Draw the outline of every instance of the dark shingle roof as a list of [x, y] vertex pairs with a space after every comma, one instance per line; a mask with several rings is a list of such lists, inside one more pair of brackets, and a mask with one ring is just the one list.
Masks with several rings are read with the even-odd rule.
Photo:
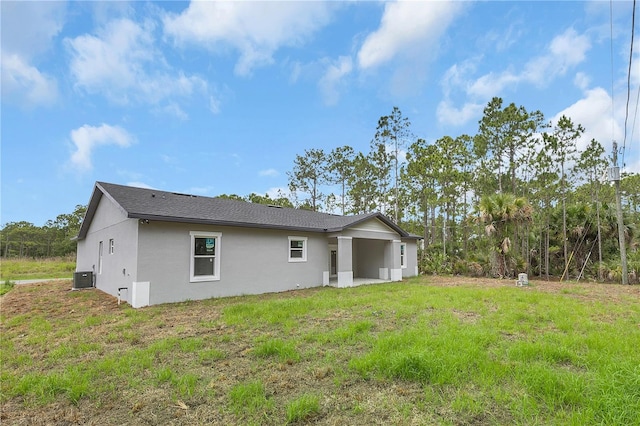
[[404, 237], [412, 237], [381, 213], [372, 213], [350, 216], [342, 216], [297, 209], [270, 206], [229, 199], [206, 197], [120, 185], [102, 182], [97, 182], [88, 207], [87, 212], [77, 239], [85, 238], [90, 223], [102, 196], [106, 196], [122, 208], [127, 217], [132, 218], [177, 222], [294, 230], [313, 232], [336, 232], [372, 218], [377, 218]]

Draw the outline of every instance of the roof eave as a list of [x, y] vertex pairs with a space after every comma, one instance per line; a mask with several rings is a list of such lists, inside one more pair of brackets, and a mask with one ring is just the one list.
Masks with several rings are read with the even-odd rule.
[[128, 218], [155, 221], [198, 224], [205, 225], [210, 225], [262, 229], [268, 229], [287, 230], [301, 232], [324, 233], [328, 232], [328, 230], [323, 228], [317, 228], [294, 226], [242, 222], [234, 221], [227, 221], [211, 219], [193, 218], [188, 218], [172, 216], [151, 215], [142, 213], [137, 213], [133, 212], [128, 214]]

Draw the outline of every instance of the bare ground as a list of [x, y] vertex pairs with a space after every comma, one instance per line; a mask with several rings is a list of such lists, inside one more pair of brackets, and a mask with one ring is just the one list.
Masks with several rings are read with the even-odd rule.
[[[250, 333], [224, 324], [220, 319], [225, 304], [207, 303], [178, 304], [169, 309], [155, 310], [150, 319], [135, 324], [135, 334], [127, 340], [105, 338], [113, 329], [126, 324], [128, 307], [117, 305], [115, 298], [99, 291], [90, 290], [70, 291], [71, 281], [51, 282], [19, 286], [0, 299], [2, 322], [0, 330], [6, 340], [8, 322], [21, 316], [42, 316], [54, 327], [76, 321], [83, 324], [89, 316], [109, 319], [81, 329], [82, 336], [66, 335], [48, 347], [28, 344], [30, 329], [27, 321], [22, 325], [12, 326], [10, 335], [13, 345], [32, 359], [32, 368], [46, 368], [49, 353], [59, 347], [81, 340], [99, 342], [102, 348], [97, 355], [126, 351], [133, 347], [143, 348], [159, 339], [173, 337], [184, 339], [193, 337], [216, 338], [216, 349], [228, 354], [223, 360], [212, 363], [203, 361], [193, 373], [207, 383], [207, 392], [181, 397], [168, 385], [130, 389], [125, 383], [115, 383], [112, 395], [83, 398], [75, 405], [62, 395], [44, 406], [20, 397], [4, 398], [0, 412], [0, 425], [77, 425], [130, 424], [153, 425], [246, 424], [247, 419], [225, 408], [230, 390], [234, 384], [260, 379], [264, 384], [269, 398], [277, 402], [279, 407], [303, 393], [321, 394], [321, 412], [307, 420], [307, 424], [337, 425], [352, 424], [432, 424], [444, 421], [456, 424], [509, 424], [509, 416], [499, 407], [494, 407], [493, 418], [484, 414], [459, 418], [450, 413], [424, 406], [424, 388], [417, 383], [394, 383], [366, 380], [344, 372], [348, 359], [332, 359], [333, 364], [268, 360], [259, 363], [250, 355], [255, 335], [274, 332], [270, 330], [251, 329]], [[557, 293], [587, 301], [604, 301], [613, 302], [640, 298], [640, 286], [534, 281], [522, 291]], [[515, 281], [458, 277], [429, 277], [424, 281], [427, 286], [458, 286], [488, 288], [515, 286]], [[333, 327], [350, 319], [350, 312], [336, 312], [333, 317], [309, 321], [334, 322]], [[318, 290], [262, 296], [266, 298], [308, 297]], [[257, 423], [282, 424], [283, 412], [273, 413]], [[157, 359], [158, 363], [180, 364], [180, 357], [194, 356], [178, 352], [175, 359]], [[97, 354], [89, 352], [79, 363], [90, 363]], [[329, 359], [336, 354], [328, 351], [324, 356]], [[208, 327], [197, 326], [203, 321], [210, 323]], [[9, 361], [2, 355], [2, 365]]]

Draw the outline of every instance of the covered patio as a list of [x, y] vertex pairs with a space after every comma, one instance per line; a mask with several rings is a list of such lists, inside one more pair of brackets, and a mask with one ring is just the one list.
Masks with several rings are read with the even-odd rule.
[[[352, 286], [356, 286], [372, 284], [378, 284], [392, 282], [391, 280], [387, 280], [371, 278], [361, 278], [355, 277]], [[336, 277], [330, 279], [328, 285], [335, 287], [338, 287], [338, 278]]]
[[338, 287], [349, 287], [367, 284], [402, 281], [401, 256], [401, 241], [378, 233], [368, 238], [339, 235], [328, 239], [329, 260], [328, 271], [324, 271], [323, 284]]

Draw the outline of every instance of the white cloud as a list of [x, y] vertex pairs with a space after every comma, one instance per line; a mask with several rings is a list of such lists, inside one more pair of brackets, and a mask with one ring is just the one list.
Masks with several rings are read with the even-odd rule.
[[146, 189], [156, 189], [156, 188], [143, 182], [137, 181], [131, 181], [133, 182], [128, 182], [126, 185], [128, 186]]
[[36, 59], [50, 48], [52, 40], [56, 37], [63, 27], [66, 8], [66, 2], [0, 2], [2, 21], [1, 54], [2, 94], [3, 99], [28, 107], [39, 105], [50, 105], [58, 98], [57, 81], [51, 76], [37, 67]]
[[283, 46], [294, 46], [302, 44], [306, 38], [329, 22], [332, 5], [327, 2], [204, 2], [191, 2], [188, 8], [180, 14], [167, 14], [163, 20], [165, 34], [174, 39], [179, 45], [194, 44], [215, 51], [223, 51], [229, 47], [239, 52], [240, 56], [235, 67], [235, 72], [240, 75], [249, 75], [255, 67], [272, 64], [274, 53]]
[[525, 64], [522, 72], [518, 73], [510, 69], [501, 72], [485, 74], [470, 84], [467, 91], [471, 95], [486, 99], [496, 95], [503, 91], [505, 87], [512, 86], [524, 82], [541, 86], [546, 84], [559, 75], [563, 75], [571, 68], [584, 61], [587, 51], [590, 47], [589, 38], [585, 35], [578, 35], [574, 29], [570, 28], [563, 33], [555, 37], [551, 42], [546, 53], [533, 58]]
[[640, 157], [639, 157], [635, 159], [627, 159], [625, 160], [626, 164], [626, 166], [623, 171], [625, 172], [632, 173], [640, 173]]
[[268, 169], [259, 171], [259, 176], [272, 177], [276, 177], [280, 175], [280, 173], [275, 169], [272, 168]]
[[178, 104], [174, 103], [169, 103], [169, 104], [161, 108], [155, 110], [155, 112], [169, 115], [175, 117], [181, 121], [185, 121], [188, 119], [188, 115]]
[[192, 187], [186, 192], [190, 194], [195, 194], [204, 195], [208, 194], [214, 188], [211, 186], [208, 186], [204, 187]]
[[70, 69], [78, 87], [89, 93], [100, 93], [117, 104], [142, 103], [156, 104], [175, 97], [188, 97], [197, 92], [207, 92], [207, 83], [199, 77], [186, 75], [182, 72], [172, 72], [161, 52], [155, 47], [153, 33], [155, 25], [150, 20], [140, 24], [124, 18], [111, 21], [95, 35], [85, 34], [72, 39], [67, 39], [66, 43], [71, 56]]
[[47, 105], [52, 104], [56, 100], [58, 93], [56, 80], [48, 75], [42, 73], [35, 67], [25, 62], [19, 55], [13, 54], [6, 54], [3, 52], [1, 58], [1, 71], [2, 97], [6, 99], [14, 101], [24, 106], [43, 105]]
[[588, 36], [584, 35], [579, 35], [573, 28], [569, 28], [564, 33], [554, 37], [549, 46], [549, 51], [545, 54], [537, 57], [528, 62], [520, 76], [520, 80], [522, 80], [539, 85], [544, 85], [559, 75], [564, 75], [569, 69], [574, 67], [584, 61], [587, 51], [592, 47]]
[[591, 80], [589, 76], [586, 74], [582, 72], [578, 72], [574, 78], [574, 85], [584, 91], [588, 88]]
[[599, 87], [585, 91], [583, 98], [566, 108], [556, 114], [551, 120], [553, 124], [557, 123], [560, 117], [564, 115], [570, 118], [575, 125], [580, 124], [586, 129], [577, 146], [579, 150], [584, 150], [588, 144], [592, 139], [597, 139], [603, 146], [607, 147], [612, 139], [621, 141], [623, 136], [623, 128], [618, 124], [623, 117], [620, 112], [616, 112], [615, 120], [611, 111], [611, 98], [607, 91]]
[[[505, 70], [501, 71], [490, 72], [474, 79], [470, 76], [475, 72], [477, 65], [481, 58], [474, 58], [452, 66], [447, 70], [442, 79], [444, 99], [438, 107], [438, 118], [440, 122], [461, 125], [478, 116], [483, 110], [477, 106], [486, 103], [490, 98], [501, 95], [506, 88], [525, 83], [543, 87], [557, 77], [565, 74], [572, 68], [584, 61], [587, 53], [591, 46], [590, 41], [587, 35], [577, 33], [572, 27], [552, 39], [547, 48], [547, 52], [536, 56], [525, 63], [521, 71], [517, 71], [513, 65], [509, 65]], [[463, 92], [467, 98], [461, 108], [456, 108], [451, 101], [451, 93], [457, 90]], [[578, 72], [573, 83], [585, 90], [589, 83], [589, 78], [585, 75]]]
[[219, 114], [221, 109], [220, 107], [221, 105], [221, 101], [215, 97], [210, 95], [209, 100], [209, 108], [211, 112], [215, 115]]
[[492, 97], [503, 91], [504, 87], [512, 84], [516, 84], [521, 80], [520, 76], [516, 75], [509, 71], [506, 71], [501, 73], [495, 73], [491, 72], [470, 83], [467, 87], [467, 93], [478, 98], [487, 99]]
[[483, 104], [473, 103], [465, 103], [462, 108], [457, 108], [452, 105], [450, 101], [445, 99], [438, 104], [437, 111], [437, 118], [440, 123], [455, 125], [461, 125], [466, 123], [473, 118], [481, 115], [483, 108]]
[[441, 80], [441, 84], [445, 97], [449, 97], [452, 91], [460, 87], [464, 87], [468, 80], [468, 75], [472, 74], [476, 71], [477, 63], [481, 58], [470, 58], [458, 64], [452, 65], [445, 73]]
[[400, 1], [386, 3], [380, 26], [376, 31], [368, 35], [358, 53], [358, 66], [363, 69], [374, 68], [392, 60], [398, 55], [407, 54], [411, 55], [427, 47], [433, 46], [464, 7], [463, 2], [442, 2]]
[[[640, 60], [640, 39], [636, 39], [634, 42], [633, 51], [632, 64], [630, 78], [630, 82], [631, 86], [637, 88], [640, 84], [640, 66], [637, 65]], [[628, 61], [628, 56], [626, 56], [624, 61]], [[635, 66], [632, 65], [635, 64]]]
[[330, 105], [334, 105], [338, 102], [340, 95], [340, 87], [344, 77], [351, 73], [353, 66], [351, 57], [347, 56], [341, 56], [336, 60], [328, 65], [325, 73], [320, 80], [318, 84], [320, 88], [325, 104]]
[[122, 147], [129, 147], [134, 141], [134, 137], [121, 127], [104, 124], [97, 127], [86, 125], [71, 131], [70, 136], [76, 150], [71, 155], [70, 162], [75, 168], [82, 172], [91, 170], [93, 166], [91, 157], [93, 152], [98, 146], [109, 145], [114, 145]]
[[[624, 137], [624, 102], [618, 102], [612, 115], [612, 100], [608, 92], [601, 87], [585, 90], [581, 99], [556, 114], [551, 120], [552, 124], [556, 124], [562, 115], [570, 118], [575, 125], [580, 124], [584, 127], [585, 131], [577, 143], [578, 150], [584, 150], [592, 139], [599, 141], [605, 149], [607, 157], [609, 156], [612, 148], [612, 140], [617, 141], [620, 148]], [[625, 171], [632, 172], [640, 172], [640, 159], [635, 152], [627, 150], [624, 160], [626, 164]], [[631, 142], [627, 140], [627, 147]], [[617, 98], [622, 97], [618, 94]], [[637, 133], [635, 138], [637, 142]]]
[[25, 60], [30, 60], [49, 49], [52, 39], [62, 30], [67, 6], [65, 2], [55, 2], [3, 1], [0, 5], [2, 16], [2, 51], [20, 55]]
[[587, 51], [592, 47], [588, 36], [584, 35], [579, 35], [573, 28], [569, 28], [562, 34], [554, 38], [550, 45], [550, 52], [554, 58], [560, 60], [560, 71], [564, 72], [567, 67], [576, 65], [584, 61]]
[[293, 196], [288, 187], [271, 187], [266, 191], [265, 195], [269, 196], [272, 199], [276, 199], [280, 197], [285, 197], [289, 199], [289, 200], [293, 200]]

